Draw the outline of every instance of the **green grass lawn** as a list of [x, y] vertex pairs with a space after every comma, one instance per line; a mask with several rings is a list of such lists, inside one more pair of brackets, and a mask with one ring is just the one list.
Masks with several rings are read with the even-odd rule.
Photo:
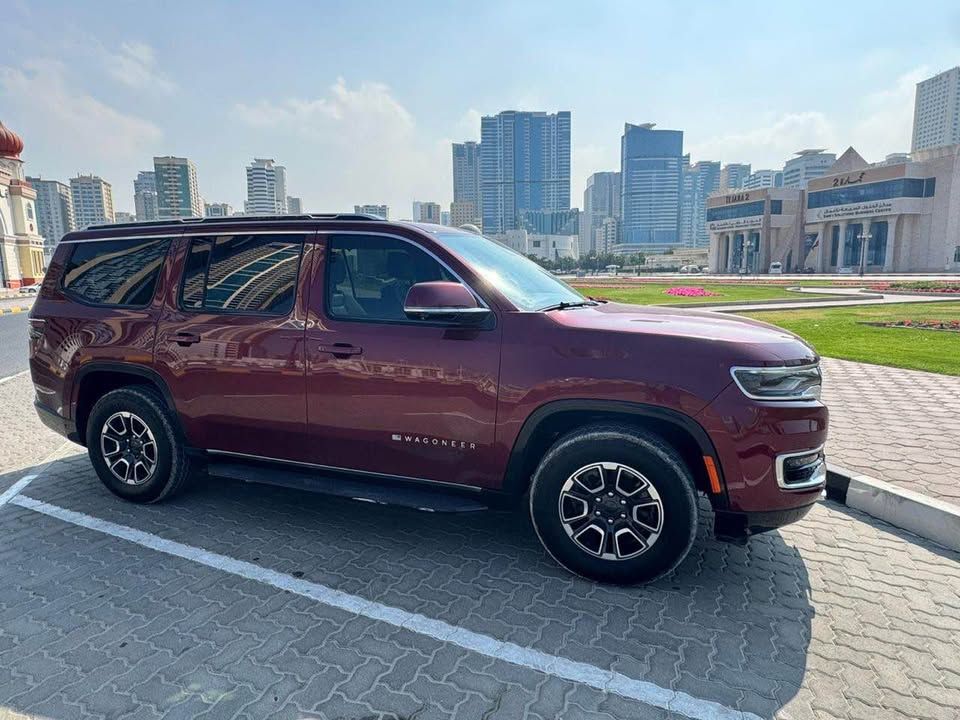
[[960, 320], [960, 302], [939, 303], [908, 303], [891, 305], [761, 312], [751, 312], [749, 316], [788, 329], [811, 343], [822, 356], [955, 375], [960, 375], [960, 333], [941, 331], [900, 328], [884, 328], [860, 324], [864, 322], [880, 322], [904, 320]]
[[[770, 300], [781, 299], [786, 301], [801, 299], [811, 296], [787, 291], [783, 286], [706, 283], [691, 280], [666, 283], [637, 283], [636, 287], [624, 288], [611, 288], [599, 286], [577, 287], [578, 291], [585, 295], [600, 297], [619, 302], [650, 305], [661, 304], [716, 303], [720, 304], [738, 301]], [[717, 295], [707, 297], [682, 297], [667, 295], [663, 292], [672, 287], [701, 287]]]

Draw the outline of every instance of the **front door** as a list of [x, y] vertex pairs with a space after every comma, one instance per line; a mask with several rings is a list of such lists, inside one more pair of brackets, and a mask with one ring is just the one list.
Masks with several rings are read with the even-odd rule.
[[495, 430], [501, 331], [494, 315], [485, 327], [467, 328], [407, 319], [402, 310], [406, 292], [416, 282], [459, 279], [438, 258], [413, 241], [392, 236], [336, 233], [321, 237], [322, 254], [311, 291], [307, 337], [307, 411], [314, 464], [378, 474], [488, 487], [496, 475], [491, 465]]
[[155, 365], [170, 389], [189, 444], [198, 448], [271, 458], [303, 460], [306, 443], [304, 359], [305, 305], [306, 271], [313, 233], [275, 233], [263, 234], [233, 234], [184, 238], [172, 271], [181, 280], [169, 290], [155, 341]]

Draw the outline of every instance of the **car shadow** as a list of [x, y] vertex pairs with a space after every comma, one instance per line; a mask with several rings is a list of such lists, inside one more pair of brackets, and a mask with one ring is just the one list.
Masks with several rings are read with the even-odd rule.
[[[602, 668], [765, 717], [771, 717], [796, 695], [803, 682], [814, 614], [807, 569], [800, 553], [777, 532], [755, 537], [744, 547], [719, 542], [711, 537], [712, 514], [703, 509], [699, 536], [686, 560], [671, 575], [639, 588], [602, 585], [573, 576], [555, 564], [541, 547], [525, 512], [427, 513], [273, 487], [200, 477], [188, 491], [163, 504], [142, 506], [116, 499], [99, 483], [84, 454], [53, 462], [23, 493], [29, 497], [290, 574], [371, 600], [428, 616], [496, 638]], [[0, 489], [14, 480], [0, 475]]]

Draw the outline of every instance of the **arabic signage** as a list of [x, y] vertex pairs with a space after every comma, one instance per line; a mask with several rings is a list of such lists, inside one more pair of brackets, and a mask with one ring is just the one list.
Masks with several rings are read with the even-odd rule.
[[754, 229], [760, 228], [763, 218], [762, 214], [754, 216], [707, 222], [707, 228], [709, 232], [721, 232], [733, 230]]
[[880, 200], [805, 210], [805, 222], [819, 222], [840, 219], [853, 219], [867, 217], [902, 214], [918, 214], [924, 212], [922, 198], [899, 198], [895, 199]]

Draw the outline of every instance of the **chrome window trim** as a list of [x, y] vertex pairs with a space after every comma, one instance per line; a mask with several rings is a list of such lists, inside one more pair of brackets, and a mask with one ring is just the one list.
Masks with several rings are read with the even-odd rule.
[[777, 483], [781, 490], [788, 491], [804, 491], [812, 489], [825, 484], [827, 473], [827, 469], [826, 458], [824, 457], [822, 463], [822, 469], [816, 473], [808, 480], [802, 483], [794, 484], [785, 484], [784, 469], [785, 461], [790, 458], [817, 453], [823, 453], [825, 445], [822, 444], [817, 447], [800, 451], [780, 454], [776, 456], [775, 461], [776, 475]]
[[442, 314], [457, 314], [488, 313], [490, 309], [483, 307], [468, 308], [462, 307], [445, 306], [441, 307], [432, 307], [434, 308], [418, 307], [404, 307], [404, 312], [415, 314], [431, 314], [435, 315]]
[[458, 488], [476, 492], [480, 492], [484, 489], [478, 486], [419, 478], [414, 477], [334, 466], [291, 460], [238, 452], [207, 449], [206, 453], [216, 455], [243, 458], [300, 467], [340, 472], [364, 476], [405, 481], [415, 483], [444, 486], [452, 488]]
[[793, 366], [731, 366], [729, 372], [734, 382], [743, 395], [750, 399], [770, 402], [805, 401], [803, 402], [815, 401], [819, 402], [821, 398], [801, 395], [785, 396], [776, 397], [751, 394], [744, 388], [736, 374], [736, 371], [771, 372], [779, 372], [786, 373], [792, 371], [797, 371], [815, 369], [820, 369], [820, 362], [810, 364]]

